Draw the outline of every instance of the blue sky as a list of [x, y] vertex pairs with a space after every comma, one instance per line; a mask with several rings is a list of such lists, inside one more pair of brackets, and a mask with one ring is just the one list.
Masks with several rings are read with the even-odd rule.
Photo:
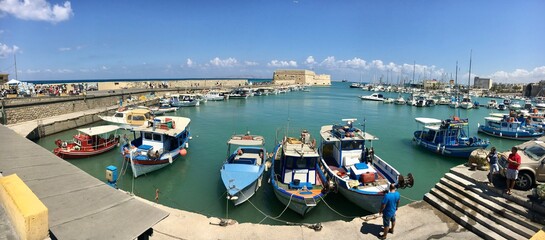
[[473, 51], [472, 76], [491, 77], [497, 82], [536, 82], [545, 78], [545, 1], [339, 1], [302, 0], [294, 1], [259, 0], [237, 1], [65, 1], [27, 0], [27, 5], [19, 0], [0, 0], [0, 72], [15, 73], [13, 54], [17, 56], [18, 77], [22, 80], [45, 79], [160, 78], [223, 77], [244, 77], [271, 78], [275, 69], [308, 69], [316, 72], [330, 74], [333, 80], [368, 81], [385, 81], [412, 80], [413, 62], [416, 62], [416, 79], [448, 79], [456, 72], [455, 65], [459, 61], [458, 81], [468, 81], [469, 51]]

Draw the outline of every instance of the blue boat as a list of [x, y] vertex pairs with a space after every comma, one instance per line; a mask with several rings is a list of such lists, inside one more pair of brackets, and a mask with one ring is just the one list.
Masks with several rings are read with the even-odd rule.
[[453, 157], [462, 157], [466, 158], [470, 156], [471, 152], [477, 149], [484, 149], [489, 145], [489, 141], [484, 140], [476, 137], [471, 137], [468, 135], [469, 131], [468, 119], [460, 119], [455, 117], [452, 119], [443, 120], [431, 118], [415, 118], [416, 121], [421, 129], [414, 132], [413, 137], [413, 142], [417, 145], [422, 147], [430, 151], [443, 155]]
[[479, 128], [478, 131], [496, 137], [517, 140], [522, 140], [527, 141], [541, 136], [545, 133], [534, 126], [526, 124], [526, 121], [521, 121], [514, 117], [509, 117], [509, 115], [500, 113], [498, 114], [492, 114], [488, 117], [485, 117], [485, 123], [482, 125], [479, 124]]
[[[222, 181], [227, 191], [228, 199], [232, 200], [235, 206], [239, 205], [247, 200], [256, 193], [262, 183], [262, 179], [265, 168], [265, 162], [267, 154], [264, 146], [265, 142], [263, 137], [247, 133], [243, 135], [235, 135], [230, 138], [228, 142], [228, 157], [224, 162], [220, 172]], [[237, 146], [237, 149], [233, 152], [231, 152], [231, 146]]]
[[381, 202], [391, 183], [396, 184], [399, 188], [411, 187], [414, 181], [411, 174], [405, 178], [394, 168], [385, 161], [376, 155], [372, 147], [366, 148], [366, 141], [379, 140], [363, 130], [352, 126], [356, 119], [342, 119], [347, 123], [340, 125], [330, 125], [322, 126], [320, 133], [322, 139], [319, 149], [322, 163], [329, 177], [333, 182], [336, 190], [353, 203], [371, 213], [377, 213], [381, 207]]
[[154, 171], [172, 164], [179, 155], [187, 153], [188, 144], [190, 136], [189, 128], [190, 118], [178, 117], [155, 117], [151, 123], [146, 125], [132, 129], [134, 136], [133, 140], [124, 144], [121, 150], [125, 160], [130, 162], [133, 173], [135, 178], [141, 175]]
[[326, 195], [328, 191], [329, 184], [323, 169], [321, 167], [318, 153], [315, 145], [316, 141], [311, 139], [310, 135], [305, 129], [302, 133], [300, 138], [285, 137], [280, 145], [278, 145], [274, 153], [272, 162], [270, 179], [277, 199], [294, 211], [303, 216], [314, 208]]

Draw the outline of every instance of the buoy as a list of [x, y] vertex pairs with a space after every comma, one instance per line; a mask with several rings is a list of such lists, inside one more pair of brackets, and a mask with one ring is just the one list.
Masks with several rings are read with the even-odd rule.
[[186, 156], [187, 154], [187, 150], [184, 148], [182, 148], [179, 152], [181, 156]]

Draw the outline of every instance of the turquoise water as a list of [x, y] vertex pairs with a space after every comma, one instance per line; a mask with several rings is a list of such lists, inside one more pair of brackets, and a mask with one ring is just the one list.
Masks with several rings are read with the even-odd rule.
[[[408, 204], [413, 200], [420, 200], [451, 167], [464, 163], [465, 159], [447, 158], [415, 147], [412, 143], [412, 133], [418, 128], [413, 118], [418, 117], [446, 118], [453, 115], [455, 110], [446, 106], [437, 106], [429, 108], [421, 108], [360, 100], [358, 96], [371, 94], [370, 92], [349, 88], [349, 83], [336, 82], [330, 87], [318, 87], [310, 88], [311, 92], [293, 92], [279, 95], [252, 97], [245, 100], [234, 99], [223, 102], [207, 102], [198, 107], [179, 109], [177, 115], [191, 118], [191, 133], [193, 137], [190, 143], [187, 156], [176, 160], [173, 165], [133, 180], [130, 168], [119, 180], [119, 187], [147, 199], [154, 201], [156, 188], [160, 191], [159, 202], [167, 206], [215, 217], [228, 217], [241, 222], [261, 222], [269, 224], [282, 224], [282, 221], [311, 223], [335, 220], [352, 220], [343, 216], [362, 216], [368, 213], [346, 200], [339, 194], [330, 194], [324, 199], [334, 211], [322, 203], [303, 218], [289, 209], [277, 221], [266, 218], [264, 214], [277, 217], [285, 208], [276, 198], [270, 185], [265, 181], [261, 189], [247, 202], [235, 207], [226, 201], [224, 187], [220, 179], [219, 170], [227, 154], [226, 142], [233, 133], [243, 133], [248, 131], [265, 137], [267, 150], [272, 152], [277, 138], [281, 138], [284, 131], [289, 126], [290, 132], [298, 132], [302, 129], [308, 129], [313, 136], [319, 140], [318, 132], [322, 125], [341, 123], [341, 118], [357, 118], [359, 123], [365, 122], [366, 131], [381, 139], [373, 143], [376, 154], [387, 161], [405, 175], [410, 172], [414, 175], [416, 182], [414, 187], [400, 190], [403, 197], [401, 201], [402, 205]], [[71, 163], [100, 180], [105, 180], [105, 168], [109, 165], [114, 165], [121, 169], [121, 156], [118, 148], [107, 153], [86, 159], [70, 160]], [[469, 118], [471, 135], [477, 134], [477, 123], [484, 122], [483, 118], [490, 113], [490, 109], [456, 110], [462, 118]], [[55, 139], [69, 140], [77, 131], [70, 130], [38, 140], [37, 143], [47, 149], [53, 150]], [[520, 142], [518, 141], [490, 138], [491, 146], [496, 146], [501, 152]], [[385, 93], [386, 97], [397, 97], [397, 93]], [[486, 104], [488, 99], [478, 99], [481, 104]], [[104, 121], [93, 125], [104, 125]], [[485, 135], [478, 135], [482, 138], [489, 138]]]

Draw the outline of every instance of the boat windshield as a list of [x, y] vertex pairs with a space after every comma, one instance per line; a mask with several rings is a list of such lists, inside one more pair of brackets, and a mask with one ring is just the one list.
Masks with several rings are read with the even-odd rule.
[[545, 154], [545, 148], [539, 145], [532, 145], [534, 146], [527, 147], [524, 151], [526, 155], [530, 156], [530, 158], [536, 161], [539, 161]]
[[286, 166], [285, 164], [286, 169], [314, 169], [316, 165], [316, 163], [318, 159], [317, 157], [304, 157], [286, 156]]
[[362, 140], [351, 140], [347, 141], [343, 141], [341, 142], [342, 146], [341, 145], [342, 150], [362, 150], [364, 145], [364, 141]]

